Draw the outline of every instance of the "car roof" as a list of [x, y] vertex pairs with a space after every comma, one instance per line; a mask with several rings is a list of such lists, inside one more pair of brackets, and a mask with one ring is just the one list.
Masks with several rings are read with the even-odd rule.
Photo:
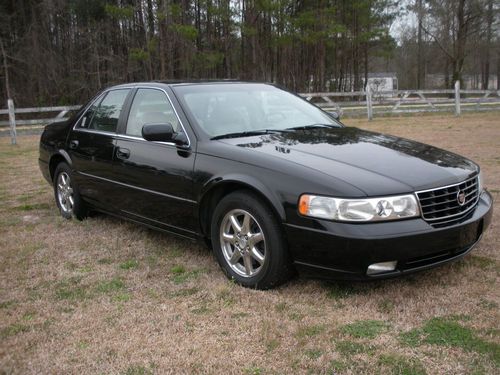
[[258, 84], [275, 85], [267, 82], [245, 81], [233, 79], [216, 80], [208, 79], [200, 79], [198, 80], [160, 80], [154, 81], [134, 82], [121, 84], [110, 87], [108, 89], [114, 88], [144, 86], [156, 86], [158, 87], [166, 85], [176, 87], [174, 86], [197, 85], [220, 84]]

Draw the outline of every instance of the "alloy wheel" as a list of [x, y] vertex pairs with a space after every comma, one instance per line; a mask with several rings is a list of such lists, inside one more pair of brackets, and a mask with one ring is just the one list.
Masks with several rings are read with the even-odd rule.
[[66, 213], [70, 214], [73, 212], [74, 202], [73, 189], [71, 185], [71, 181], [70, 177], [67, 173], [63, 171], [58, 175], [57, 184], [57, 196], [59, 204], [62, 210]]
[[230, 268], [239, 275], [247, 278], [256, 276], [262, 269], [266, 261], [266, 242], [264, 234], [257, 220], [247, 211], [240, 209], [235, 209], [228, 212], [222, 220], [220, 227], [220, 241], [223, 255]]

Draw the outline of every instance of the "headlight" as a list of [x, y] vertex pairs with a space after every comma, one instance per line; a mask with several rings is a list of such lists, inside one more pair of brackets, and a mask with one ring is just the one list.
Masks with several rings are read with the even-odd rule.
[[299, 200], [299, 213], [305, 216], [333, 220], [352, 222], [364, 222], [394, 220], [405, 218], [416, 217], [420, 215], [419, 208], [415, 195], [410, 194], [406, 195], [375, 198], [348, 199], [303, 194]]

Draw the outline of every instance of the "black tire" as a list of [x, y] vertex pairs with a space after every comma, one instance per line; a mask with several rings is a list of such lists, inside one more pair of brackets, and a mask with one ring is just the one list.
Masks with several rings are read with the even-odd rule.
[[[64, 162], [62, 162], [57, 165], [54, 175], [53, 184], [55, 200], [61, 214], [61, 216], [67, 219], [74, 217], [79, 220], [84, 220], [88, 215], [88, 210], [79, 193], [77, 186], [74, 181], [72, 171], [68, 164]], [[59, 194], [58, 182], [60, 182], [60, 176], [68, 176], [69, 178], [67, 185], [71, 188], [71, 196], [73, 203], [70, 210], [64, 202], [69, 201], [69, 196], [65, 199], [60, 199]]]
[[[292, 275], [293, 269], [280, 223], [275, 216], [273, 212], [261, 199], [251, 192], [242, 190], [234, 192], [224, 197], [217, 206], [212, 217], [211, 230], [211, 240], [214, 253], [222, 269], [228, 277], [244, 287], [260, 289], [269, 289], [286, 282]], [[252, 220], [253, 229], [257, 228], [257, 232], [263, 233], [264, 241], [259, 243], [262, 248], [259, 254], [265, 255], [262, 263], [257, 262], [256, 258], [252, 258], [252, 263], [258, 266], [255, 276], [250, 273], [244, 276], [238, 273], [246, 272], [246, 266], [244, 256], [238, 253], [239, 265], [230, 265], [228, 252], [234, 249], [233, 254], [238, 251], [236, 246], [243, 246], [238, 241], [236, 245], [221, 242], [221, 225], [225, 225], [224, 228], [234, 228], [227, 218], [232, 212], [246, 217], [244, 212], [249, 213]], [[244, 270], [234, 270], [238, 267]], [[251, 245], [252, 249], [258, 245]], [[252, 233], [248, 233], [249, 239]], [[235, 231], [233, 238], [237, 235]]]

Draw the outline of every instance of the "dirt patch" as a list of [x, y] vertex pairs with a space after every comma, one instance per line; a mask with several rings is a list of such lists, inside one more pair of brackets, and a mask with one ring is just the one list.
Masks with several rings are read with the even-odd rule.
[[[0, 140], [0, 373], [121, 373], [125, 374], [180, 373], [358, 373], [494, 373], [498, 371], [500, 300], [498, 285], [500, 262], [499, 210], [495, 211], [492, 226], [473, 253], [460, 262], [402, 279], [367, 283], [327, 283], [297, 278], [279, 289], [264, 292], [240, 288], [224, 278], [210, 252], [203, 246], [106, 216], [98, 216], [82, 222], [61, 220], [56, 209], [51, 189], [42, 178], [37, 165], [37, 136], [21, 136], [18, 146], [10, 146], [8, 137]], [[458, 119], [448, 115], [375, 119], [372, 123], [355, 118], [346, 120], [348, 125], [384, 132], [429, 143], [464, 155], [478, 162], [484, 170], [486, 183], [497, 204], [500, 191], [500, 122], [498, 113], [466, 114]], [[453, 328], [455, 333], [442, 333], [441, 326]], [[440, 338], [456, 340], [448, 345]]]

